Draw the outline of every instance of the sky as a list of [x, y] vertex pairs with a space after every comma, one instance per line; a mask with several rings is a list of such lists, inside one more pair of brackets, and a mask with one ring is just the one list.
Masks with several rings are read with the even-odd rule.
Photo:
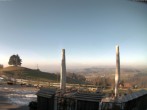
[[147, 5], [143, 3], [129, 1], [127, 0], [54, 0], [56, 1], [50, 0], [0, 0], [0, 64], [3, 64], [5, 67], [8, 66], [8, 62], [11, 55], [18, 54], [22, 60], [22, 66], [36, 69], [38, 65], [41, 70], [46, 71], [60, 71], [61, 57], [61, 50], [64, 48], [66, 51], [66, 61], [67, 69], [75, 69], [79, 68], [111, 66], [115, 66], [115, 46], [118, 45], [120, 46], [120, 59], [121, 66], [132, 67], [147, 67], [147, 10]]

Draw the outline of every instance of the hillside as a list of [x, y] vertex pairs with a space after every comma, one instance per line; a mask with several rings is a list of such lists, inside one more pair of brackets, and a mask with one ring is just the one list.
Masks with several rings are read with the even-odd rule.
[[40, 71], [40, 70], [31, 69], [24, 67], [14, 66], [11, 66], [1, 69], [1, 74], [6, 75], [8, 77], [18, 78], [29, 79], [35, 80], [36, 78], [42, 80], [48, 80], [53, 81], [57, 80], [57, 75], [53, 73], [49, 73]]
[[[36, 69], [32, 69], [24, 67], [14, 66], [11, 66], [4, 68], [0, 70], [1, 75], [4, 75], [10, 78], [19, 78], [31, 80], [39, 80], [44, 81], [55, 82], [59, 82], [60, 77], [59, 74], [50, 73], [46, 72], [42, 72], [42, 71]], [[67, 77], [67, 82], [70, 83], [84, 83], [84, 82], [73, 79], [69, 77]]]

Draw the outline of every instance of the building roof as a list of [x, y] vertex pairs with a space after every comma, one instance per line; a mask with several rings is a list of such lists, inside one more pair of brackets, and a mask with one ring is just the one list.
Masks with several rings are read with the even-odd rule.
[[78, 93], [77, 91], [77, 93], [73, 95], [73, 99], [74, 97], [76, 100], [87, 101], [98, 102], [102, 101], [100, 100], [105, 96], [103, 94], [99, 93]]
[[55, 96], [56, 90], [55, 89], [51, 89], [43, 88], [39, 90], [36, 95], [39, 96], [47, 98], [51, 98], [54, 94]]
[[120, 103], [127, 102], [131, 100], [133, 100], [142, 96], [147, 95], [147, 90], [142, 90], [129, 94], [125, 95], [117, 99], [117, 102]]
[[130, 0], [133, 1], [145, 3], [147, 3], [147, 0]]

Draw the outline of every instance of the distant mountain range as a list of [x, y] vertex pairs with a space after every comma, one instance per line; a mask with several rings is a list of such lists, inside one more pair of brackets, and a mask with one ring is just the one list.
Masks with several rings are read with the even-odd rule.
[[[99, 76], [111, 77], [114, 78], [115, 70], [115, 68], [109, 68], [105, 67], [107, 68], [87, 68], [81, 69], [73, 70], [74, 73], [84, 75], [86, 78], [90, 78], [91, 76], [91, 78]], [[140, 73], [147, 74], [147, 69], [143, 69], [129, 68], [121, 68], [121, 69], [120, 73], [122, 78], [130, 76], [128, 77], [130, 77]]]

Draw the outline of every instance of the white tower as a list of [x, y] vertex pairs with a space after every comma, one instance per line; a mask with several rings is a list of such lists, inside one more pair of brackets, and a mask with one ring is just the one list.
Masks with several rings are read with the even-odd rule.
[[62, 57], [61, 66], [60, 79], [60, 88], [62, 93], [64, 93], [66, 90], [66, 66], [65, 53], [65, 49], [62, 49]]
[[115, 80], [115, 97], [117, 97], [118, 93], [118, 88], [120, 80], [120, 60], [119, 51], [119, 47], [120, 46], [116, 45], [116, 67]]

